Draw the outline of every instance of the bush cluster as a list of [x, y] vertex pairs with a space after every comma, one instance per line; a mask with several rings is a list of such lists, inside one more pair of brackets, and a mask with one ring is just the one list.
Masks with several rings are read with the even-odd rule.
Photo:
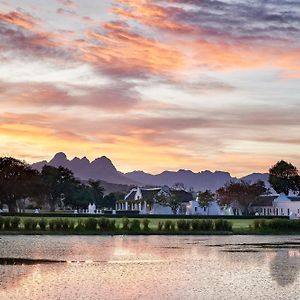
[[[78, 218], [77, 220], [68, 218], [27, 218], [21, 219], [17, 217], [4, 217], [0, 216], [0, 230], [15, 230], [24, 228], [24, 230], [39, 230], [44, 231], [48, 230], [53, 231], [73, 231], [75, 230], [80, 232], [87, 231], [92, 231], [111, 232], [118, 230], [131, 232], [150, 231], [149, 223], [151, 222], [147, 219], [135, 219], [123, 218], [120, 227], [116, 225], [116, 220], [104, 217], [98, 218]], [[176, 221], [168, 220], [158, 222], [157, 230], [160, 231], [172, 232], [179, 231], [232, 231], [232, 224], [228, 220], [218, 219], [214, 220], [206, 219], [193, 219], [191, 220], [181, 219]], [[254, 229], [263, 229], [267, 228], [274, 229], [283, 229], [300, 230], [300, 221], [292, 221], [281, 219], [268, 221], [262, 220], [255, 220], [254, 225]]]
[[175, 231], [176, 229], [179, 231], [232, 231], [232, 223], [227, 220], [219, 219], [215, 220], [215, 221], [208, 219], [198, 220], [200, 219], [187, 220], [181, 219], [183, 220], [178, 220], [176, 223], [172, 221], [168, 220], [167, 220], [163, 222], [159, 222], [157, 227], [158, 231]]
[[269, 221], [266, 221], [262, 219], [259, 219], [254, 221], [254, 229], [259, 230], [267, 230], [286, 231], [300, 231], [300, 220], [277, 219], [273, 219]]

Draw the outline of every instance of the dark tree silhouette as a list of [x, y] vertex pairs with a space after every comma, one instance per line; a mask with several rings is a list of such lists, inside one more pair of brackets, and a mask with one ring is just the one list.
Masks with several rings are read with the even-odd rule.
[[17, 208], [17, 201], [36, 195], [38, 193], [39, 179], [39, 173], [24, 162], [11, 157], [0, 157], [0, 197], [1, 207], [3, 204], [7, 204], [10, 212], [16, 212]]
[[104, 188], [101, 184], [101, 181], [97, 180], [91, 180], [91, 178], [88, 182], [88, 184], [90, 188], [92, 196], [92, 202], [96, 204], [97, 207], [103, 207], [103, 197], [105, 189]]
[[61, 204], [62, 200], [66, 203], [73, 202], [71, 197], [74, 197], [74, 190], [80, 183], [74, 176], [72, 171], [68, 169], [61, 166], [57, 168], [52, 166], [45, 165], [41, 171], [41, 175], [42, 181], [44, 185], [44, 192], [50, 207], [50, 211], [54, 211], [57, 204]]
[[208, 212], [209, 211], [209, 207], [211, 203], [212, 202], [213, 202], [215, 198], [215, 194], [210, 191], [211, 190], [207, 190], [203, 192], [200, 191], [198, 194], [198, 200], [199, 206], [203, 208], [206, 207], [208, 208]]
[[253, 184], [249, 184], [248, 182], [242, 181], [240, 182], [232, 182], [217, 190], [217, 197], [221, 205], [232, 205], [238, 207], [242, 210], [243, 214], [249, 214], [249, 209], [254, 200], [259, 196], [263, 194], [267, 194], [268, 192], [263, 181], [259, 181]]
[[275, 165], [269, 169], [269, 181], [274, 190], [278, 193], [283, 193], [287, 195], [288, 195], [290, 191], [294, 192], [299, 191], [299, 174], [297, 168], [290, 163], [287, 162], [283, 160], [282, 160], [278, 162]]

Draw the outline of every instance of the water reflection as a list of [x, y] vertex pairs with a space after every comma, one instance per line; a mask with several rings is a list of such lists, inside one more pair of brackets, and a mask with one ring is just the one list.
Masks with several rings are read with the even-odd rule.
[[271, 276], [279, 285], [283, 287], [290, 284], [294, 283], [297, 278], [299, 274], [300, 266], [300, 250], [293, 250], [283, 249], [277, 251], [275, 256], [273, 260], [272, 260], [270, 264]]
[[299, 287], [300, 281], [299, 271], [300, 265], [300, 246], [293, 237], [250, 237], [246, 236], [218, 237], [171, 237], [166, 236], [96, 237], [55, 237], [1, 237], [0, 242], [0, 300], [12, 299], [16, 300], [23, 299], [114, 299], [276, 299], [300, 299]]

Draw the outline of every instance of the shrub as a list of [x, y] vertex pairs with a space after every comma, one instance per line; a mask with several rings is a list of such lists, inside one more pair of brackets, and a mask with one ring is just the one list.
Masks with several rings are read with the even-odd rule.
[[35, 230], [36, 229], [38, 224], [38, 220], [34, 218], [33, 220], [32, 218], [32, 229]]
[[227, 220], [221, 219], [217, 219], [217, 221], [216, 219], [214, 223], [215, 225], [215, 230], [220, 231], [232, 231], [232, 223]]
[[145, 230], [149, 230], [150, 229], [149, 226], [150, 221], [147, 219], [143, 219], [142, 224], [143, 222], [143, 229]]
[[75, 228], [77, 231], [81, 231], [84, 230], [85, 226], [85, 223], [83, 219], [78, 219], [77, 224]]
[[62, 229], [66, 231], [67, 230], [69, 230], [70, 223], [69, 219], [65, 218], [63, 219], [62, 220]]
[[190, 225], [191, 225], [190, 221], [186, 220], [178, 220], [177, 222], [177, 226], [179, 230], [188, 230], [190, 229]]
[[168, 230], [167, 231], [172, 229], [173, 228], [172, 224], [173, 226], [173, 222], [169, 220], [166, 220], [164, 223], [164, 230]]
[[75, 221], [72, 219], [71, 218], [68, 222], [68, 229], [70, 230], [74, 230], [75, 228]]
[[116, 222], [113, 218], [112, 220], [109, 220], [109, 228], [108, 229], [112, 230], [116, 229]]
[[209, 220], [201, 220], [199, 223], [199, 230], [208, 231], [212, 231], [214, 228], [214, 224], [212, 220], [208, 219]]
[[162, 222], [158, 222], [158, 230], [161, 231], [162, 231], [163, 227], [163, 223]]
[[263, 229], [267, 229], [269, 226], [269, 224], [265, 221], [267, 220], [261, 219], [257, 219], [259, 220], [255, 220], [254, 223], [254, 229], [259, 230]]
[[98, 220], [98, 224], [101, 231], [102, 230], [104, 231], [110, 229], [110, 220], [107, 218], [102, 217]]
[[3, 227], [4, 223], [4, 219], [1, 215], [0, 217], [0, 231]]
[[122, 221], [122, 225], [123, 225], [122, 229], [127, 230], [129, 229], [129, 224], [130, 222], [128, 218], [123, 218]]
[[33, 221], [34, 223], [33, 219], [29, 218], [25, 218], [23, 222], [25, 230], [32, 230], [33, 228]]
[[63, 219], [56, 219], [54, 220], [55, 228], [57, 231], [58, 231], [62, 229], [63, 227]]
[[20, 224], [20, 218], [16, 217], [13, 217], [11, 220], [11, 228], [14, 229], [18, 229], [18, 228]]
[[56, 228], [56, 220], [54, 219], [50, 219], [49, 224], [49, 226], [50, 230], [54, 231]]
[[5, 219], [4, 217], [4, 229], [7, 230], [11, 229], [11, 218], [10, 217], [6, 217]]
[[199, 220], [195, 219], [194, 218], [191, 222], [192, 231], [193, 230], [199, 230]]
[[129, 229], [132, 231], [138, 231], [142, 228], [140, 227], [141, 223], [140, 220], [136, 219], [135, 219], [131, 221]]
[[38, 224], [41, 230], [46, 230], [47, 222], [47, 220], [45, 219], [40, 219], [38, 222]]
[[97, 219], [93, 218], [89, 218], [85, 220], [85, 229], [88, 230], [97, 230]]

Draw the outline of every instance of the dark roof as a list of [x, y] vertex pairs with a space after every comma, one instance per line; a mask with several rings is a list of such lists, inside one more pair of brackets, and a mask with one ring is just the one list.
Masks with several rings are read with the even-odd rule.
[[193, 200], [193, 196], [192, 193], [184, 191], [185, 190], [172, 190], [172, 193], [176, 195], [176, 197], [178, 197], [180, 201], [184, 203], [184, 202], [188, 202]]
[[[272, 206], [273, 204], [273, 199], [274, 201], [277, 197], [278, 199], [278, 195], [268, 195], [266, 196], [261, 196], [257, 197], [257, 198], [252, 204], [252, 206]], [[288, 198], [292, 201], [300, 201], [300, 196], [289, 196]]]
[[292, 201], [300, 201], [300, 196], [289, 196], [288, 198]]
[[161, 189], [141, 189], [142, 197], [142, 199], [147, 200], [151, 200], [157, 195], [160, 190]]

